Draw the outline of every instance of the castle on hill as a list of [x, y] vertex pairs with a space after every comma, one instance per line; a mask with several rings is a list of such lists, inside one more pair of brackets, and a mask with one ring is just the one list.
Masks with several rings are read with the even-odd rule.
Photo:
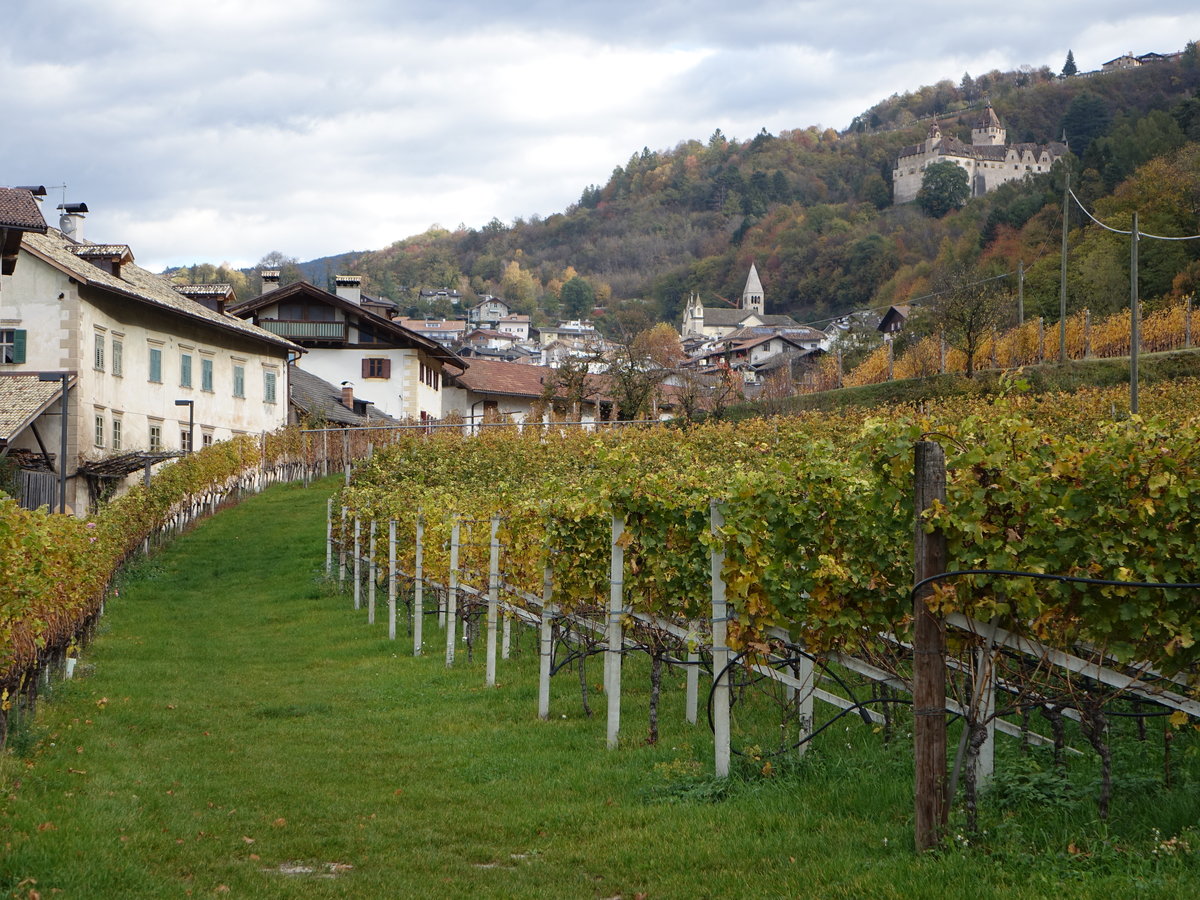
[[914, 201], [921, 187], [925, 169], [931, 164], [944, 161], [955, 163], [966, 170], [972, 196], [981, 196], [1005, 183], [1050, 170], [1053, 162], [1067, 153], [1067, 145], [1056, 141], [1045, 145], [1033, 143], [1007, 144], [1006, 131], [989, 102], [981, 117], [972, 129], [972, 143], [968, 145], [954, 137], [943, 135], [935, 119], [924, 142], [902, 149], [893, 172], [893, 199], [896, 204]]

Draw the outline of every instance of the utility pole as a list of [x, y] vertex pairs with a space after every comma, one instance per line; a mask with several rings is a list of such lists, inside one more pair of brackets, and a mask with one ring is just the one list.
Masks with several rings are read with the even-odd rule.
[[1023, 260], [1019, 260], [1018, 265], [1018, 326], [1023, 325], [1024, 321], [1024, 284], [1025, 276], [1023, 264]]
[[1067, 360], [1066, 344], [1067, 290], [1067, 267], [1070, 189], [1070, 174], [1068, 169], [1065, 173], [1061, 259], [1059, 312], [1060, 316], [1060, 347], [1059, 360], [1060, 364], [1065, 364]]
[[1130, 385], [1130, 412], [1135, 416], [1138, 412], [1138, 407], [1140, 331], [1140, 315], [1138, 289], [1138, 249], [1139, 235], [1138, 214], [1136, 210], [1132, 213], [1131, 244], [1131, 272], [1130, 295], [1131, 310]]

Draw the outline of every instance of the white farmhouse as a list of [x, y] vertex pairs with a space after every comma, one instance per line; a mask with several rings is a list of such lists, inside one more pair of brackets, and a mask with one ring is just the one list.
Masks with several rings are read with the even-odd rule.
[[[136, 266], [128, 245], [86, 243], [79, 234], [81, 214], [69, 211], [63, 217], [64, 230], [23, 234], [14, 272], [0, 277], [0, 379], [5, 408], [0, 435], [0, 454], [18, 460], [23, 467], [67, 474], [65, 510], [84, 515], [93, 501], [157, 461], [239, 434], [257, 434], [286, 425], [288, 409], [288, 361], [303, 351], [291, 342], [179, 294], [168, 280]], [[66, 457], [60, 452], [63, 419], [66, 423]], [[63, 380], [67, 386], [66, 415], [61, 417]]]
[[237, 303], [229, 309], [233, 315], [249, 319], [266, 330], [295, 342], [307, 350], [301, 368], [336, 386], [356, 385], [355, 394], [373, 404], [376, 410], [397, 419], [429, 421], [443, 416], [442, 389], [446, 363], [461, 369], [467, 366], [458, 356], [434, 340], [422, 336], [364, 307], [358, 276], [336, 276], [336, 294], [303, 282], [277, 288], [277, 273], [263, 272], [264, 293], [259, 297]]

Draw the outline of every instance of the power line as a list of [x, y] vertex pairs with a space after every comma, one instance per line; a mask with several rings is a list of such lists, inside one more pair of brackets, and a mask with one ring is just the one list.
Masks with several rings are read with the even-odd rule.
[[[1108, 231], [1116, 234], [1129, 235], [1133, 234], [1132, 230], [1123, 230], [1115, 228], [1101, 221], [1087, 209], [1073, 191], [1068, 192], [1079, 207], [1091, 221]], [[1200, 234], [1196, 235], [1179, 237], [1175, 236], [1164, 236], [1152, 234], [1139, 230], [1138, 237], [1156, 240], [1173, 241], [1183, 241], [1200, 240]]]

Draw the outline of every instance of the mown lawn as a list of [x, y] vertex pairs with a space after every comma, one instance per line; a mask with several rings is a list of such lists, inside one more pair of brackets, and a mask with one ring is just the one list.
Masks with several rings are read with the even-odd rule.
[[[1200, 809], [1196, 736], [1184, 732], [1173, 742], [1173, 789], [1161, 788], [1161, 740], [1118, 742], [1118, 789], [1111, 824], [1095, 822], [1090, 759], [1077, 762], [1071, 784], [1057, 782], [1044, 758], [1001, 744], [998, 763], [1006, 799], [985, 800], [983, 834], [917, 860], [912, 853], [911, 752], [903, 734], [890, 745], [852, 717], [828, 730], [799, 765], [744, 764], [729, 782], [712, 781], [709, 731], [683, 722], [681, 675], [669, 676], [660, 744], [645, 745], [645, 665], [629, 660], [622, 749], [607, 753], [601, 696], [594, 691], [595, 719], [582, 716], [576, 674], [565, 670], [555, 679], [552, 720], [537, 721], [535, 635], [520, 633], [514, 659], [501, 662], [498, 688], [483, 687], [483, 652], [444, 669], [441, 632], [426, 619], [427, 656], [413, 659], [406, 627], [389, 643], [384, 615], [374, 627], [322, 581], [325, 485], [278, 487], [214, 518], [128, 572], [74, 681], [57, 683], [32, 724], [20, 725], [0, 763], [0, 890], [14, 897], [543, 897], [547, 898], [854, 897], [1194, 897], [1200, 877]], [[602, 680], [599, 660], [590, 664], [589, 683]]]

